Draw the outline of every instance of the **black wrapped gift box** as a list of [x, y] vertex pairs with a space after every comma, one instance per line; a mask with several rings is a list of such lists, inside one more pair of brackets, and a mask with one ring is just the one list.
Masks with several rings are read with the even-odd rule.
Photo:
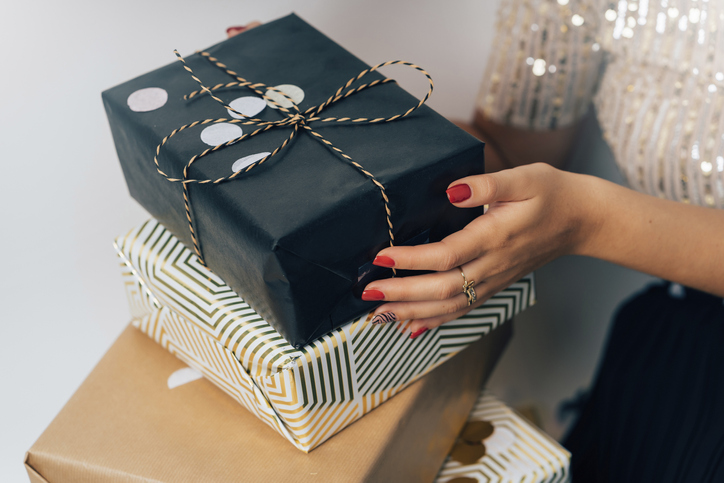
[[[379, 188], [341, 156], [301, 128], [288, 146], [265, 162], [225, 183], [189, 185], [189, 200], [196, 235], [205, 263], [297, 348], [367, 312], [380, 303], [362, 302], [358, 295], [371, 280], [392, 276], [392, 271], [370, 265], [377, 252], [390, 244], [384, 204]], [[369, 171], [386, 189], [396, 245], [438, 241], [482, 214], [482, 209], [454, 209], [444, 194], [449, 183], [459, 178], [484, 172], [483, 144], [450, 123], [425, 105], [407, 117], [391, 122], [371, 124], [309, 122], [309, 126]], [[225, 108], [205, 93], [187, 100], [183, 98], [200, 87], [179, 61], [103, 92], [103, 99], [121, 164], [131, 195], [190, 248], [193, 244], [180, 183], [172, 183], [158, 173], [153, 157], [161, 140], [180, 126], [207, 119], [232, 118]], [[350, 79], [369, 67], [293, 14], [240, 34], [206, 50], [245, 79], [271, 86], [292, 84], [302, 89], [305, 98], [297, 105], [302, 112], [327, 100]], [[369, 118], [389, 117], [404, 113], [420, 102], [392, 81], [366, 89], [328, 106], [320, 117]], [[204, 156], [190, 167], [187, 178], [216, 179], [231, 175], [233, 162], [250, 155], [273, 151], [290, 135], [291, 127], [271, 129]], [[172, 177], [181, 178], [189, 159], [210, 147], [201, 138], [210, 123], [181, 131], [164, 144], [158, 158], [159, 168]], [[207, 87], [236, 80], [198, 53], [185, 58], [188, 65]], [[260, 96], [244, 86], [213, 91], [227, 104], [240, 97]], [[279, 111], [268, 106], [254, 116], [269, 121], [284, 119]], [[374, 71], [350, 87], [385, 77]], [[137, 102], [147, 88], [154, 88], [148, 102]], [[246, 134], [258, 127], [234, 124]]]

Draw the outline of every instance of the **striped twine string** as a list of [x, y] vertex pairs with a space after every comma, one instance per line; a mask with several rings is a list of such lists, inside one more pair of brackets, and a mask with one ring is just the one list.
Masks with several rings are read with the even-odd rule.
[[[232, 180], [260, 165], [280, 152], [290, 144], [301, 128], [330, 149], [372, 182], [380, 192], [384, 205], [390, 246], [394, 246], [394, 237], [388, 198], [384, 186], [366, 169], [308, 125], [313, 122], [331, 123], [370, 124], [389, 122], [405, 118], [423, 105], [431, 96], [434, 86], [431, 76], [422, 68], [414, 64], [400, 60], [383, 62], [361, 72], [356, 76], [351, 78], [323, 103], [301, 112], [296, 104], [287, 94], [276, 88], [260, 83], [253, 83], [241, 77], [216, 58], [204, 51], [198, 54], [236, 80], [231, 82], [217, 84], [209, 88], [197, 77], [176, 49], [175, 54], [187, 72], [201, 88], [183, 97], [188, 100], [205, 93], [226, 109], [240, 116], [244, 116], [215, 95], [213, 91], [235, 87], [244, 87], [250, 89], [276, 108], [286, 117], [277, 121], [265, 121], [257, 118], [243, 117], [243, 119], [211, 118], [190, 123], [175, 129], [158, 144], [154, 157], [157, 172], [170, 182], [182, 183], [185, 211], [192, 239], [194, 250], [201, 264], [206, 266], [200, 247], [192, 213], [189, 188], [190, 184], [217, 184]], [[401, 65], [410, 67], [424, 74], [429, 84], [428, 92], [419, 103], [403, 113], [388, 117], [368, 118], [330, 117], [320, 118], [320, 113], [328, 106], [368, 88], [394, 81], [393, 79], [380, 79], [351, 88], [352, 84], [378, 69], [393, 65]], [[189, 168], [198, 160], [212, 153], [271, 129], [281, 127], [293, 128], [290, 135], [267, 156], [228, 176], [214, 179], [197, 179], [189, 177]], [[221, 123], [258, 126], [252, 132], [205, 150], [201, 153], [193, 156], [184, 167], [182, 179], [171, 177], [161, 169], [158, 160], [162, 149], [174, 136], [193, 127]], [[290, 103], [292, 108], [288, 109], [266, 95], [269, 90], [281, 95]]]

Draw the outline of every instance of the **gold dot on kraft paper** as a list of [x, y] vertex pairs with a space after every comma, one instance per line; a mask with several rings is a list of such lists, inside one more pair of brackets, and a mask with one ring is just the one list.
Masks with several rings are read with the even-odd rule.
[[476, 443], [469, 443], [460, 439], [458, 439], [450, 454], [450, 458], [464, 465], [469, 465], [476, 462], [486, 454], [486, 449], [481, 440]]
[[459, 438], [469, 443], [477, 443], [489, 437], [494, 431], [493, 425], [487, 421], [470, 421], [465, 426]]
[[450, 458], [464, 465], [468, 465], [473, 464], [486, 455], [487, 451], [483, 440], [490, 437], [495, 432], [495, 428], [490, 422], [482, 420], [483, 421], [469, 421], [463, 429], [450, 454]]

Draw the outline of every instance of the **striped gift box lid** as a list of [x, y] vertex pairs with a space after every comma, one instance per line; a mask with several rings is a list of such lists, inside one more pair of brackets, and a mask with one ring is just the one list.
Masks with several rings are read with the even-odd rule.
[[292, 347], [240, 297], [219, 278], [199, 263], [197, 257], [157, 221], [150, 220], [116, 240], [115, 246], [121, 261], [122, 271], [135, 325], [219, 386], [303, 451], [309, 451], [484, 335], [535, 302], [533, 275], [528, 275], [465, 316], [411, 341], [405, 332], [406, 322], [372, 326], [369, 315], [363, 316], [298, 350]]

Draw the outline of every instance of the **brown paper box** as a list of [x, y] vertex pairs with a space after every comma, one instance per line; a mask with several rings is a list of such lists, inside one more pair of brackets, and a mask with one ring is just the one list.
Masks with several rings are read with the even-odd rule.
[[135, 328], [127, 328], [70, 400], [27, 453], [25, 463], [31, 482], [68, 482], [231, 481], [272, 482], [433, 481], [478, 396], [481, 384], [486, 380], [512, 333], [512, 323], [501, 326], [309, 454], [302, 453], [219, 389], [202, 379], [169, 390], [167, 386], [168, 376], [185, 365]]

